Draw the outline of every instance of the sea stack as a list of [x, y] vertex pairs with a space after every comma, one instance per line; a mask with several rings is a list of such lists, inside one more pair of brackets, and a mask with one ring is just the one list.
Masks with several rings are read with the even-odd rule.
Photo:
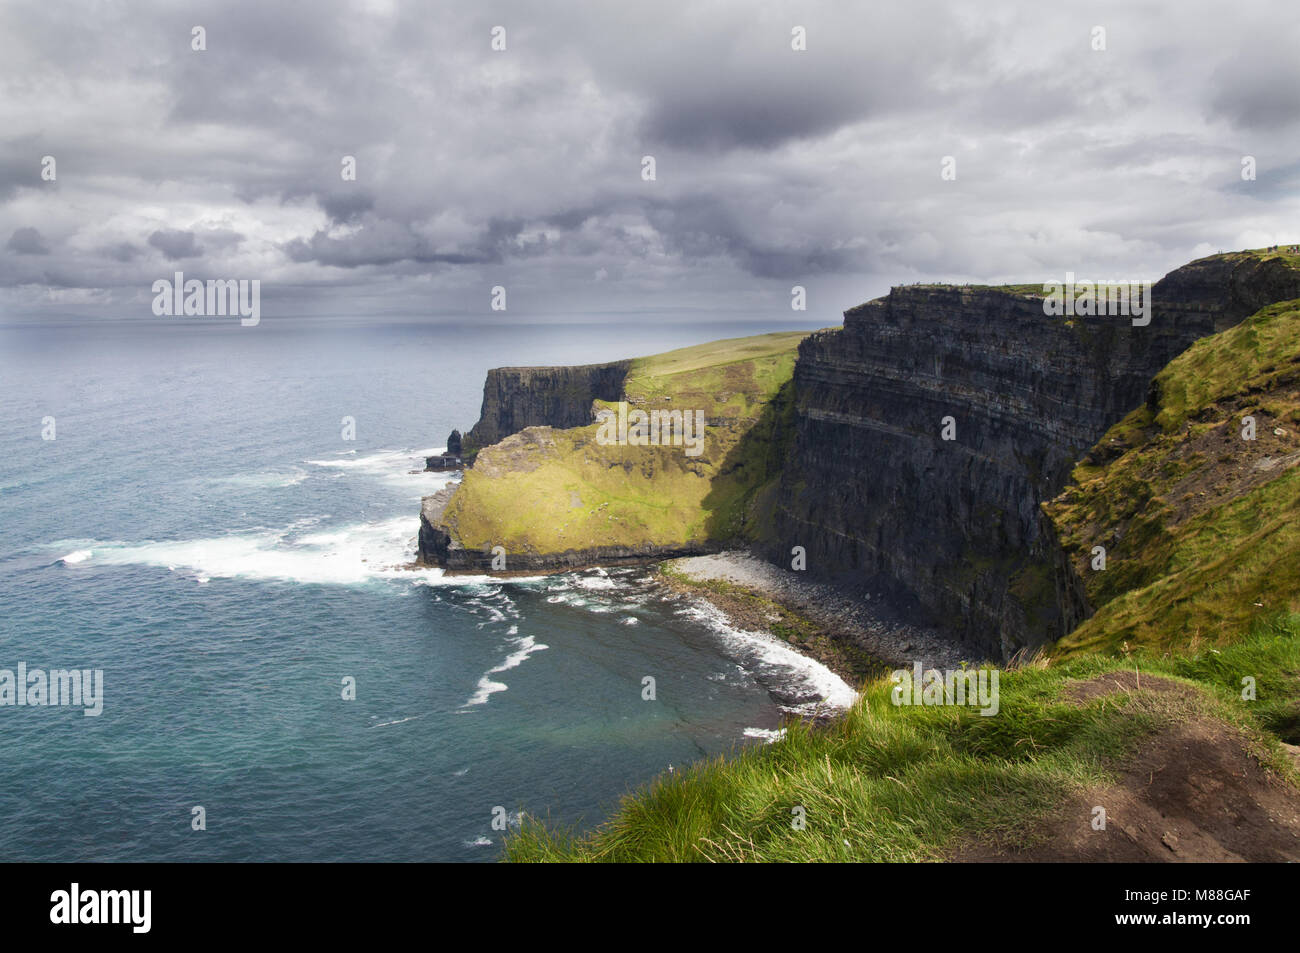
[[426, 470], [435, 472], [464, 469], [465, 465], [463, 461], [462, 450], [462, 436], [459, 430], [454, 429], [448, 436], [446, 449], [443, 454], [433, 455], [426, 458]]

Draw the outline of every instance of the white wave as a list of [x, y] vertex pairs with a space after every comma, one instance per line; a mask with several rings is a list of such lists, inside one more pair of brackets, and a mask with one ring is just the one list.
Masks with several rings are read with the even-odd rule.
[[774, 729], [767, 729], [747, 727], [743, 732], [744, 737], [762, 739], [767, 743], [771, 743], [780, 740], [786, 735], [786, 728]]
[[358, 456], [354, 450], [339, 455], [348, 459], [305, 460], [306, 464], [326, 468], [368, 470], [376, 472], [391, 470], [398, 466], [413, 466], [416, 462], [422, 468], [425, 463], [425, 457], [444, 451], [445, 447], [426, 450], [413, 450], [406, 448], [394, 450], [383, 450], [364, 456]]
[[384, 482], [405, 489], [415, 499], [434, 493], [460, 478], [457, 471], [429, 472], [424, 471], [426, 457], [444, 452], [446, 448], [432, 448], [420, 450], [405, 449], [383, 450], [365, 455], [357, 455], [353, 450], [334, 459], [311, 459], [303, 461], [306, 465], [334, 470], [339, 477], [351, 473], [378, 478]]
[[493, 681], [485, 676], [479, 680], [475, 694], [468, 700], [462, 708], [481, 705], [486, 703], [491, 694], [506, 691], [509, 687], [503, 683]]
[[69, 553], [56, 561], [68, 565], [74, 565], [83, 562], [93, 556], [93, 549], [82, 549]]
[[501, 673], [516, 667], [522, 663], [527, 657], [535, 652], [546, 650], [549, 646], [538, 643], [530, 636], [526, 636], [512, 640], [519, 647], [518, 651], [511, 654], [499, 665], [489, 670], [489, 674]]
[[372, 729], [385, 727], [402, 724], [416, 719], [423, 716], [417, 715], [378, 724], [370, 726]]
[[[820, 700], [820, 705], [842, 710], [851, 707], [858, 697], [856, 691], [822, 663], [801, 654], [783, 641], [766, 633], [746, 631], [732, 627], [722, 612], [708, 603], [695, 603], [680, 613], [703, 622], [721, 637], [729, 653], [741, 657], [747, 668], [775, 670], [782, 683]], [[816, 707], [817, 702], [810, 706], [790, 706], [798, 710]]]
[[[403, 571], [403, 576], [409, 576], [412, 584], [443, 588], [469, 588], [487, 586], [499, 586], [503, 582], [500, 578], [484, 575], [447, 575], [442, 568], [414, 567]], [[538, 582], [546, 577], [514, 577], [509, 580], [509, 585], [515, 586]], [[408, 558], [414, 557], [414, 541], [413, 540]], [[489, 597], [496, 594], [499, 590], [488, 592]], [[518, 613], [511, 613], [517, 617]]]
[[471, 847], [492, 846], [492, 840], [484, 836], [480, 835], [469, 841], [465, 841], [464, 846]]
[[249, 474], [240, 474], [218, 478], [214, 482], [233, 486], [256, 489], [275, 488], [284, 488], [298, 485], [308, 478], [308, 471], [299, 467], [293, 467], [291, 471], [273, 470]]
[[202, 580], [231, 577], [327, 584], [355, 584], [378, 578], [400, 578], [406, 574], [401, 567], [412, 559], [419, 518], [403, 517], [381, 522], [346, 526], [333, 531], [295, 537], [290, 531], [265, 531], [186, 540], [129, 542], [95, 542], [84, 558], [96, 565], [146, 565], [194, 572]]
[[461, 712], [470, 707], [485, 704], [491, 695], [508, 690], [508, 686], [504, 683], [493, 680], [490, 676], [508, 671], [517, 667], [531, 655], [549, 648], [549, 646], [539, 643], [532, 636], [523, 636], [510, 639], [516, 650], [508, 655], [502, 662], [492, 668], [478, 681], [474, 695], [461, 707]]
[[630, 626], [639, 624], [639, 620], [637, 618], [629, 616], [624, 618], [620, 620], [620, 624]]
[[618, 582], [599, 569], [588, 575], [577, 576], [573, 581], [574, 586], [588, 590], [611, 590], [617, 588]]

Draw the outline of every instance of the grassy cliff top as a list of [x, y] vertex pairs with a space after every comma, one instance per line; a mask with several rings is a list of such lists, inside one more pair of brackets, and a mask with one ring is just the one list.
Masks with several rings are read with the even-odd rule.
[[[1115, 651], [1140, 644], [1167, 651], [1228, 643], [1259, 619], [1300, 604], [1300, 300], [1265, 307], [1240, 325], [1197, 342], [1154, 378], [1151, 399], [1110, 430], [1074, 472], [1076, 484], [1044, 507], [1097, 613], [1057, 645], [1060, 652]], [[1093, 570], [1093, 547], [1105, 547], [1105, 570]], [[1254, 419], [1254, 439], [1244, 439], [1246, 416]]]
[[[1300, 244], [1300, 243], [1286, 243], [1279, 246], [1277, 251], [1270, 251], [1266, 248], [1248, 249], [1231, 252], [1222, 252], [1196, 260], [1188, 265], [1194, 265], [1218, 260], [1232, 265], [1252, 260], [1265, 261], [1274, 259], [1282, 261], [1293, 270], [1300, 272], [1300, 253], [1287, 250]], [[1058, 275], [1039, 282], [1023, 282], [994, 285], [981, 284], [920, 283], [901, 287], [910, 287], [930, 289], [951, 289], [1001, 292], [1019, 296], [1040, 298], [1044, 297], [1043, 284], [1063, 281], [1065, 275]], [[1117, 280], [1146, 280], [1137, 275], [1123, 276], [1081, 274], [1077, 274], [1077, 281], [1095, 281], [1110, 278]]]
[[1234, 252], [1222, 252], [1196, 261], [1205, 261], [1217, 259], [1233, 263], [1242, 262], [1252, 259], [1263, 261], [1275, 259], [1282, 261], [1294, 270], [1300, 271], [1300, 252], [1295, 252], [1288, 250], [1293, 247], [1300, 247], [1300, 241], [1280, 244], [1275, 252], [1266, 248], [1246, 249]]
[[792, 352], [810, 331], [788, 331], [719, 340], [634, 359], [629, 374], [629, 380], [669, 377], [681, 373], [708, 368], [714, 368], [731, 363], [781, 355]]
[[790, 385], [798, 343], [811, 332], [795, 331], [718, 341], [633, 360], [625, 386], [625, 402], [597, 402], [608, 410], [703, 411], [707, 424], [700, 454], [688, 455], [682, 446], [604, 445], [598, 441], [599, 424], [569, 429], [531, 428], [482, 450], [443, 512], [442, 523], [465, 548], [482, 551], [503, 545], [507, 553], [543, 554], [608, 547], [663, 547], [754, 537], [763, 521], [754, 508], [770, 497], [778, 478], [790, 421]]

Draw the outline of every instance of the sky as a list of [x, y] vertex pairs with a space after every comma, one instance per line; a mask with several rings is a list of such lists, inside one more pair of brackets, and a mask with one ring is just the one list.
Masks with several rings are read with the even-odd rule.
[[[980, 282], [1154, 277], [1212, 252], [1300, 240], [1300, 8], [1286, 2], [1195, 3], [827, 2], [406, 2], [339, 0], [165, 3], [148, 0], [3, 0], [0, 28], [0, 320], [86, 315], [151, 317], [152, 283], [166, 277], [260, 280], [263, 318], [315, 314], [489, 320], [493, 287], [506, 288], [506, 312], [543, 320], [588, 315], [632, 321], [709, 315], [718, 320], [790, 317], [793, 286], [806, 288], [807, 319], [836, 324], [843, 310], [912, 281]], [[343, 178], [344, 156], [355, 157], [355, 180]], [[1255, 178], [1243, 179], [1243, 157], [1254, 157]]]

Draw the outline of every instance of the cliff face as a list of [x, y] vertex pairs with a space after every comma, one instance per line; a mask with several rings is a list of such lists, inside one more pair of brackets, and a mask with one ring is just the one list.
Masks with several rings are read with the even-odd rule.
[[624, 384], [631, 362], [621, 361], [606, 364], [560, 367], [513, 367], [490, 369], [487, 374], [480, 419], [464, 438], [465, 450], [475, 451], [495, 443], [530, 426], [549, 426], [562, 429], [583, 426], [592, 421], [591, 409], [593, 400], [616, 401], [622, 398]]
[[[1061, 636], [1090, 611], [1039, 510], [1064, 487], [1073, 464], [1114, 424], [1144, 400], [1152, 376], [1197, 339], [1236, 324], [1266, 304], [1300, 296], [1300, 275], [1281, 261], [1236, 254], [1197, 261], [1168, 275], [1154, 286], [1151, 324], [1135, 328], [1127, 317], [1053, 317], [1044, 314], [1041, 298], [991, 288], [905, 287], [845, 313], [844, 328], [812, 335], [801, 344], [795, 371], [796, 413], [794, 446], [778, 493], [773, 559], [788, 564], [793, 546], [806, 548], [809, 571], [826, 578], [884, 586], [918, 601], [921, 610], [971, 646], [996, 658]], [[946, 417], [952, 417], [956, 439], [940, 439]]]

